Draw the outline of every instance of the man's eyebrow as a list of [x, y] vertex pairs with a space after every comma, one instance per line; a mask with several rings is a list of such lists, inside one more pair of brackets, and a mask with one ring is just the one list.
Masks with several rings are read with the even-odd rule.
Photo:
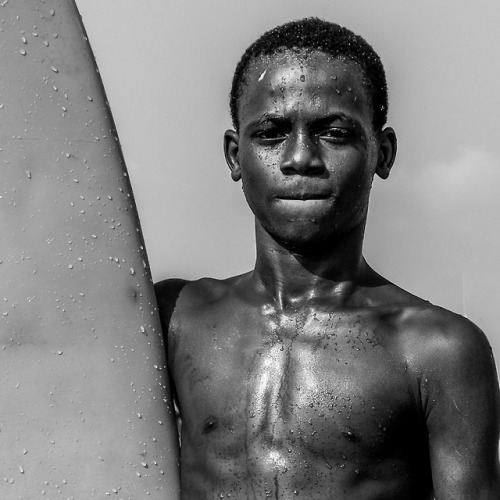
[[268, 122], [278, 123], [282, 123], [286, 121], [286, 120], [283, 116], [275, 114], [269, 113], [265, 113], [259, 118], [250, 122], [248, 125], [249, 128], [259, 126], [264, 124]]
[[319, 117], [316, 121], [321, 123], [334, 121], [339, 120], [353, 123], [355, 120], [350, 116], [342, 112], [336, 112], [323, 116]]
[[[330, 122], [339, 121], [347, 122], [354, 125], [358, 122], [350, 116], [344, 113], [345, 112], [334, 112], [327, 115], [321, 116], [314, 120], [315, 123], [319, 125], [323, 125]], [[277, 124], [284, 123], [288, 120], [281, 115], [276, 114], [272, 113], [265, 113], [259, 118], [250, 122], [247, 127], [250, 128], [261, 126], [269, 122]]]

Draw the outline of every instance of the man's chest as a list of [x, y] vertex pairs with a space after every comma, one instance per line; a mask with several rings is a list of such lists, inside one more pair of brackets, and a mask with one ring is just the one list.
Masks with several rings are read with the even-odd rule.
[[215, 437], [225, 433], [228, 439], [245, 437], [246, 442], [258, 442], [265, 446], [280, 448], [292, 447], [299, 440], [305, 448], [330, 455], [332, 450], [392, 448], [398, 440], [406, 439], [405, 432], [416, 415], [404, 362], [399, 359], [381, 323], [362, 315], [309, 314], [282, 318], [234, 317], [232, 321], [205, 318], [184, 323], [175, 343], [174, 376], [184, 421], [192, 433]]

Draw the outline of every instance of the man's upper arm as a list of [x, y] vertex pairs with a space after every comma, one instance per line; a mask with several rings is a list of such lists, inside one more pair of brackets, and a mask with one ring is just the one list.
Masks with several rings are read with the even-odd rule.
[[500, 499], [500, 474], [498, 460], [499, 430], [499, 397], [497, 376], [491, 349], [483, 333], [469, 321], [451, 314], [445, 321], [429, 347], [420, 388], [426, 411], [433, 481], [437, 500], [461, 500]]
[[165, 340], [167, 339], [168, 330], [170, 325], [170, 320], [174, 310], [178, 298], [182, 289], [188, 282], [182, 279], [168, 279], [158, 282], [154, 285], [160, 316], [162, 328]]

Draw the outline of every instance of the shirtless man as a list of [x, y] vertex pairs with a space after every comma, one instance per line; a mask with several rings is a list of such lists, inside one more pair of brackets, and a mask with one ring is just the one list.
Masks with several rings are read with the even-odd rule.
[[460, 500], [500, 499], [500, 479], [498, 459], [499, 423], [499, 397], [496, 371], [490, 347], [482, 332], [466, 319], [422, 300], [387, 281], [368, 266], [362, 255], [362, 242], [373, 175], [388, 178], [396, 152], [395, 130], [386, 127], [387, 95], [384, 72], [378, 57], [363, 39], [336, 25], [315, 19], [288, 23], [265, 34], [246, 51], [235, 72], [230, 103], [235, 130], [225, 132], [225, 154], [234, 181], [242, 180], [245, 197], [255, 216], [257, 255], [254, 271], [221, 281], [207, 278], [196, 281], [167, 280], [157, 284], [157, 296], [168, 342], [168, 362], [182, 421], [181, 446], [182, 498], [187, 499], [337, 499], [387, 500], [416, 499]]

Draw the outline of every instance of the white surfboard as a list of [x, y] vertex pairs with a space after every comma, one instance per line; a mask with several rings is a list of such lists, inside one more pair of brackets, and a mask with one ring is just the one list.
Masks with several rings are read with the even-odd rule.
[[0, 0], [0, 489], [0, 499], [105, 499], [178, 499], [177, 442], [165, 364], [165, 355], [152, 283], [130, 184], [100, 77], [74, 0]]

